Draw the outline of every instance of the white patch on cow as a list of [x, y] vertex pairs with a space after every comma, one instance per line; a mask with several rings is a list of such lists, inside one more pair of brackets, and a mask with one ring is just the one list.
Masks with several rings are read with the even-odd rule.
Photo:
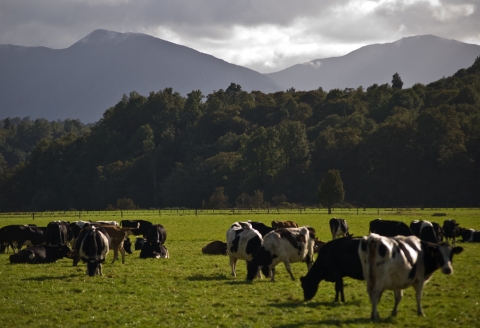
[[[235, 222], [227, 231], [226, 235], [227, 247], [227, 253], [229, 257], [232, 274], [232, 276], [236, 277], [236, 264], [239, 259], [249, 261], [253, 259], [253, 254], [247, 254], [246, 249], [247, 245], [250, 240], [256, 237], [260, 238], [260, 242], [263, 240], [261, 234], [257, 230], [253, 229], [250, 223], [246, 222]], [[233, 242], [238, 235], [239, 239], [236, 251], [232, 251]], [[246, 229], [242, 228], [250, 226]], [[237, 234], [238, 231], [242, 231]]]

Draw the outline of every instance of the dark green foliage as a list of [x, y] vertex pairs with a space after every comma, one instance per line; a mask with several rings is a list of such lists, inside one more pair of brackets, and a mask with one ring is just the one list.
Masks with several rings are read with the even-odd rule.
[[[316, 193], [321, 181], [332, 167], [341, 172], [347, 202], [360, 206], [399, 206], [413, 204], [429, 206], [474, 206], [479, 204], [480, 182], [480, 59], [471, 66], [427, 85], [415, 84], [412, 88], [402, 89], [400, 76], [395, 74], [391, 84], [373, 85], [366, 88], [300, 91], [293, 90], [266, 94], [258, 91], [246, 92], [236, 83], [205, 96], [198, 89], [183, 97], [169, 88], [143, 96], [133, 91], [104, 113], [103, 118], [93, 126], [87, 127], [77, 120], [55, 121], [6, 118], [0, 126], [0, 210], [102, 209], [115, 206], [118, 199], [129, 199], [140, 208], [177, 207], [199, 208], [203, 203], [208, 206], [268, 207], [270, 201], [276, 206], [286, 202], [305, 205], [318, 203]], [[217, 202], [214, 197], [220, 189], [227, 202]]]
[[331, 214], [331, 208], [335, 205], [340, 205], [344, 200], [345, 195], [345, 191], [343, 187], [343, 183], [340, 174], [339, 170], [329, 170], [326, 175], [322, 180], [318, 188], [317, 196], [319, 203], [328, 208], [328, 214]]

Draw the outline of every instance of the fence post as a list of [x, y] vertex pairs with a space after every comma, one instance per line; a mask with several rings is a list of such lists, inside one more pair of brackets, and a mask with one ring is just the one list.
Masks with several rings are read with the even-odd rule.
[[32, 220], [36, 219], [35, 218], [35, 213], [33, 211], [32, 216]]

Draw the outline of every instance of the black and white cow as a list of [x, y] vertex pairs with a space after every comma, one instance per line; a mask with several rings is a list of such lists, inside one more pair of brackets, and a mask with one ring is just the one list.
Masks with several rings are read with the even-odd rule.
[[74, 266], [81, 260], [87, 264], [87, 269], [86, 274], [90, 276], [98, 275], [102, 275], [102, 263], [104, 263], [109, 250], [110, 241], [107, 233], [102, 228], [93, 225], [85, 227], [81, 230], [75, 244]]
[[238, 260], [251, 261], [261, 246], [263, 241], [261, 234], [257, 230], [253, 229], [250, 223], [246, 222], [235, 222], [227, 231], [226, 235], [227, 251], [230, 263], [232, 276], [236, 277], [236, 265]]
[[339, 302], [339, 296], [341, 296], [341, 301], [345, 303], [343, 277], [348, 277], [359, 280], [363, 280], [363, 270], [358, 253], [358, 249], [360, 244], [361, 238], [340, 238], [328, 242], [319, 250], [317, 258], [308, 272], [306, 276], [300, 278], [305, 301], [312, 299], [317, 292], [319, 284], [322, 280], [335, 283], [335, 302]]
[[145, 239], [148, 232], [152, 226], [153, 224], [152, 222], [144, 220], [123, 220], [120, 222], [120, 226], [124, 228], [132, 228], [131, 233], [136, 236], [141, 235], [142, 235]]
[[454, 247], [456, 244], [456, 238], [460, 236], [460, 229], [461, 229], [458, 223], [453, 219], [448, 219], [443, 222], [443, 226], [442, 227], [444, 232], [444, 236], [447, 242], [451, 239], [451, 243]]
[[460, 234], [462, 238], [462, 242], [480, 242], [480, 231], [477, 231], [473, 229], [470, 229], [460, 228]]
[[424, 220], [418, 221], [419, 220], [415, 220], [410, 223], [410, 228], [414, 235], [421, 239], [422, 240], [434, 243], [438, 243], [439, 241], [436, 234], [433, 224], [429, 221]]
[[410, 286], [416, 290], [417, 311], [418, 315], [424, 315], [421, 302], [424, 285], [438, 268], [446, 275], [453, 273], [452, 263], [453, 255], [462, 253], [463, 248], [459, 247], [452, 248], [448, 243], [431, 243], [421, 240], [415, 236], [384, 237], [377, 234], [371, 234], [362, 238], [358, 251], [363, 268], [364, 276], [367, 283], [367, 289], [372, 305], [371, 319], [379, 319], [377, 307], [381, 296], [384, 290], [394, 290], [395, 302], [391, 315], [396, 316], [398, 305], [403, 296], [403, 290]]
[[47, 224], [46, 228], [45, 243], [48, 245], [66, 245], [68, 242], [68, 231], [69, 223], [64, 221], [54, 221]]
[[155, 224], [150, 227], [151, 228], [147, 231], [145, 241], [142, 246], [140, 254], [140, 258], [169, 258], [168, 251], [164, 245], [167, 237], [166, 230], [163, 225], [159, 224]]
[[332, 239], [334, 239], [338, 237], [352, 237], [349, 233], [349, 228], [347, 223], [345, 219], [337, 218], [331, 218], [329, 222], [330, 230], [332, 235]]
[[438, 243], [443, 242], [444, 238], [444, 232], [442, 227], [439, 223], [435, 222], [431, 222], [433, 226], [433, 228], [437, 237], [437, 241]]
[[393, 237], [398, 235], [407, 236], [412, 236], [414, 235], [408, 225], [403, 222], [398, 221], [390, 220], [375, 219], [370, 222], [369, 229], [369, 233], [375, 233], [384, 236], [389, 237]]
[[255, 222], [249, 221], [253, 229], [257, 230], [262, 236], [263, 237], [270, 232], [274, 230], [273, 228], [268, 226], [261, 222]]
[[52, 263], [69, 255], [71, 251], [67, 245], [57, 245], [53, 246], [47, 245], [38, 245], [36, 246], [32, 246], [25, 249], [21, 250], [17, 253], [10, 256], [10, 263], [14, 264], [21, 263], [33, 264]]
[[291, 270], [290, 263], [305, 261], [309, 270], [313, 263], [313, 259], [315, 240], [314, 230], [306, 226], [298, 228], [290, 228], [278, 229], [267, 234], [263, 239], [263, 244], [254, 255], [252, 260], [247, 263], [247, 280], [252, 281], [257, 274], [260, 268], [265, 275], [271, 277], [271, 281], [275, 281], [275, 266], [281, 262], [283, 262], [292, 280], [295, 280]]
[[146, 239], [141, 237], [137, 237], [135, 241], [134, 248], [136, 250], [141, 250], [144, 243], [145, 243]]
[[17, 248], [19, 250], [24, 246], [30, 246], [43, 244], [45, 241], [45, 228], [29, 225], [8, 225], [0, 228], [0, 244], [8, 246], [12, 248], [13, 252], [16, 252]]

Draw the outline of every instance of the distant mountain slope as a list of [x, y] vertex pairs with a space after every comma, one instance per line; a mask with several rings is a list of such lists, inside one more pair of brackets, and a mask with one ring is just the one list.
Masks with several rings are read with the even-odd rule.
[[403, 38], [392, 43], [367, 45], [344, 56], [315, 60], [302, 64], [298, 64], [278, 72], [265, 74], [285, 89], [292, 87], [298, 90], [313, 90], [321, 87], [326, 91], [335, 88], [343, 89], [348, 88], [355, 88], [362, 86], [366, 88], [374, 84], [391, 83], [393, 74], [398, 72], [404, 84], [404, 88], [410, 87], [416, 83], [426, 84], [437, 80], [445, 76], [450, 76], [460, 69], [468, 67], [472, 65], [476, 57], [480, 55], [480, 46], [441, 38], [431, 35], [424, 35]]
[[85, 123], [91, 123], [99, 120], [107, 109], [117, 103], [125, 92], [127, 96], [132, 90], [146, 96], [151, 91], [155, 92], [169, 87], [185, 96], [193, 90], [199, 89], [206, 95], [215, 90], [225, 89], [233, 82], [241, 85], [244, 91], [258, 90], [268, 93], [280, 90], [279, 86], [269, 78], [253, 70], [231, 64], [207, 54], [147, 35], [134, 33], [119, 33], [103, 30], [96, 30], [68, 48], [55, 50], [43, 47], [27, 47], [8, 45], [0, 45], [0, 118], [15, 117], [45, 118], [50, 120], [72, 118], [78, 118]]

